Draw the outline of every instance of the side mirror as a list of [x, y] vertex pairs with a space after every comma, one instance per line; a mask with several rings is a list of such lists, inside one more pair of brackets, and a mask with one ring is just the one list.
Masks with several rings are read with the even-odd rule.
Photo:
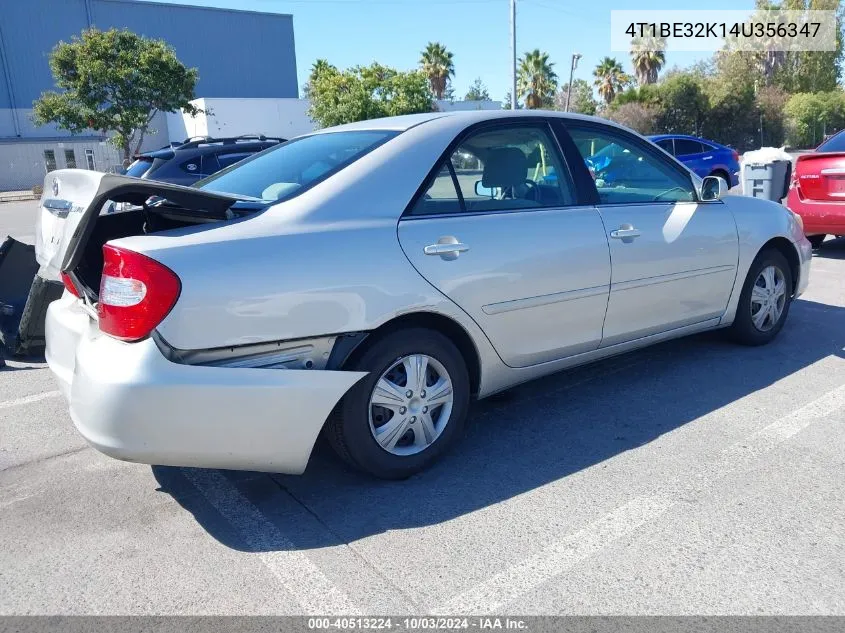
[[484, 187], [481, 180], [475, 181], [475, 192], [477, 196], [482, 197], [488, 197], [492, 198], [496, 196], [499, 192], [499, 188], [497, 187], [492, 188]]
[[718, 200], [728, 192], [728, 187], [726, 181], [720, 177], [712, 176], [708, 176], [703, 179], [701, 190], [701, 201], [714, 201]]

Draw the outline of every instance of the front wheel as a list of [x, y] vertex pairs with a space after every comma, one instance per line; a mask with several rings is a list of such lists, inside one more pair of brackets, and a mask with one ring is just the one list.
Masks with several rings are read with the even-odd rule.
[[793, 285], [791, 270], [785, 256], [776, 249], [767, 249], [759, 254], [752, 264], [742, 290], [731, 332], [737, 342], [747, 345], [760, 345], [768, 343], [775, 338], [785, 322], [791, 302]]
[[412, 328], [391, 333], [376, 341], [346, 369], [370, 372], [346, 394], [326, 427], [326, 434], [335, 451], [352, 466], [384, 479], [402, 479], [423, 470], [443, 454], [462, 433], [469, 406], [470, 386], [467, 368], [462, 355], [450, 340], [438, 332], [421, 328]]

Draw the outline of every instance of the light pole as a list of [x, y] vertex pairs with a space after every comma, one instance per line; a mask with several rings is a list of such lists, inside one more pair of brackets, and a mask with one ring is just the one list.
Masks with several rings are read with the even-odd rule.
[[574, 70], [577, 68], [578, 60], [583, 56], [579, 53], [574, 53], [572, 56], [571, 63], [570, 74], [565, 107], [565, 111], [569, 113], [570, 102]]
[[512, 66], [511, 73], [511, 110], [517, 110], [517, 96], [516, 92], [517, 86], [517, 64], [516, 41], [516, 0], [510, 0], [510, 17], [511, 39]]

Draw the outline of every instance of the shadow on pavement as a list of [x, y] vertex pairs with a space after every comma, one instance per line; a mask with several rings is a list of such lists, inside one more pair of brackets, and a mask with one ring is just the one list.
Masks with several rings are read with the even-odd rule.
[[840, 238], [829, 239], [824, 242], [820, 248], [814, 250], [814, 256], [818, 258], [827, 259], [845, 259], [845, 237]]
[[[301, 477], [152, 467], [162, 491], [171, 494], [213, 537], [231, 548], [248, 551], [319, 548], [349, 542], [386, 531], [440, 523], [520, 495], [645, 444], [685, 424], [762, 389], [831, 355], [842, 356], [845, 343], [845, 308], [798, 299], [792, 306], [789, 320], [777, 340], [767, 346], [752, 348], [733, 345], [717, 331], [674, 341], [540, 379], [474, 405], [465, 438], [446, 457], [428, 471], [402, 482], [381, 482], [348, 469], [320, 440], [305, 474]], [[244, 538], [244, 530], [237, 531], [185, 477], [191, 473], [221, 473], [239, 492], [243, 508], [226, 507], [227, 516], [255, 516], [255, 506], [265, 515], [249, 529], [265, 533]]]

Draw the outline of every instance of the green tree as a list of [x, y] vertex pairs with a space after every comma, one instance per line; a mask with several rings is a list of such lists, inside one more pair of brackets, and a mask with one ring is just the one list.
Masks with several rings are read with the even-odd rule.
[[701, 133], [702, 125], [709, 112], [709, 103], [701, 81], [693, 75], [686, 73], [677, 73], [658, 84], [657, 95], [660, 106], [660, 113], [656, 124], [661, 131], [669, 133], [683, 133], [697, 135]]
[[177, 58], [173, 50], [163, 41], [144, 38], [128, 30], [113, 29], [102, 31], [91, 28], [74, 37], [70, 43], [60, 41], [50, 54], [49, 63], [57, 86], [62, 92], [46, 91], [33, 104], [34, 111], [33, 120], [38, 126], [52, 122], [76, 135], [90, 129], [112, 134], [110, 141], [122, 151], [125, 159], [131, 158], [133, 141], [137, 153], [149, 129], [156, 112], [173, 112], [181, 109], [193, 116], [203, 112], [190, 103], [198, 77], [197, 69], [185, 67]]
[[807, 148], [814, 147], [820, 143], [826, 133], [830, 133], [845, 126], [845, 95], [839, 90], [830, 92], [808, 93], [799, 93], [791, 96], [784, 109], [787, 120], [787, 142], [794, 147]]
[[422, 71], [428, 79], [431, 90], [437, 100], [443, 99], [446, 92], [450, 77], [454, 76], [453, 54], [447, 50], [445, 46], [438, 42], [429, 42], [421, 54], [420, 63]]
[[[572, 83], [572, 92], [569, 102], [569, 111], [582, 114], [593, 115], [596, 113], [598, 104], [593, 95], [593, 90], [589, 83], [583, 79], [574, 79]], [[569, 85], [565, 83], [557, 93], [555, 99], [555, 108], [558, 110], [564, 110], [566, 106], [567, 96]]]
[[554, 64], [550, 62], [548, 53], [536, 49], [526, 53], [519, 61], [517, 75], [517, 92], [524, 100], [525, 106], [530, 109], [545, 108], [551, 108], [554, 103], [554, 98], [557, 87], [557, 76], [553, 69]]
[[718, 76], [708, 80], [703, 84], [708, 103], [707, 115], [701, 123], [700, 135], [733, 147], [740, 151], [759, 146], [759, 115], [755, 107], [754, 85], [732, 85], [723, 81]]
[[491, 99], [487, 88], [480, 78], [476, 78], [466, 94], [464, 98], [467, 101], [488, 101]]
[[622, 92], [631, 82], [627, 74], [625, 74], [621, 65], [615, 58], [604, 57], [595, 68], [593, 73], [595, 78], [594, 83], [600, 96], [603, 100], [605, 104], [610, 104], [618, 93]]
[[659, 72], [665, 64], [665, 39], [656, 37], [646, 37], [642, 38], [635, 38], [632, 42], [632, 47], [630, 53], [636, 79], [639, 86], [656, 83]]
[[326, 73], [337, 73], [338, 69], [324, 58], [320, 58], [313, 63], [311, 69], [308, 82], [303, 87], [303, 95], [307, 100], [309, 97], [311, 83], [318, 77]]
[[432, 111], [433, 104], [427, 78], [421, 71], [401, 72], [389, 67], [375, 63], [366, 67], [359, 66], [343, 71], [330, 70], [312, 75], [309, 90], [310, 104], [309, 115], [320, 127], [325, 127], [374, 118]]

